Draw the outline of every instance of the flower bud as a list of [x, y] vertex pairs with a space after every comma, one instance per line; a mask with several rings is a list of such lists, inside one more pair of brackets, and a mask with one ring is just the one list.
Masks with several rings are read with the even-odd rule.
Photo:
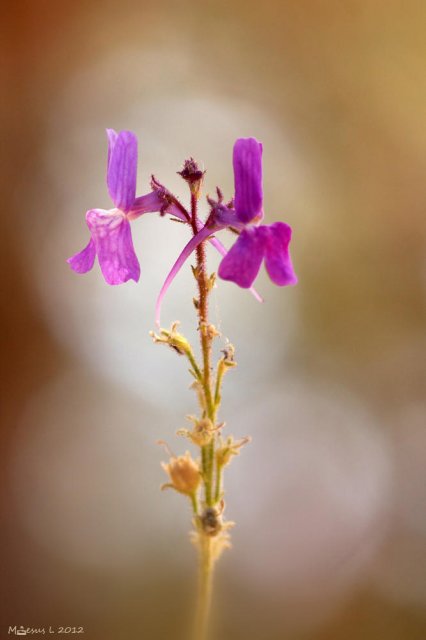
[[168, 464], [162, 462], [162, 466], [170, 478], [171, 482], [162, 486], [162, 489], [168, 488], [172, 488], [181, 493], [190, 496], [195, 493], [200, 483], [201, 477], [198, 465], [196, 463], [192, 458], [189, 452], [187, 451], [184, 456], [172, 456], [170, 459]]
[[185, 160], [183, 169], [178, 173], [188, 184], [192, 193], [198, 197], [199, 192], [204, 176], [205, 172], [201, 170], [198, 166], [197, 162], [191, 157], [187, 160]]

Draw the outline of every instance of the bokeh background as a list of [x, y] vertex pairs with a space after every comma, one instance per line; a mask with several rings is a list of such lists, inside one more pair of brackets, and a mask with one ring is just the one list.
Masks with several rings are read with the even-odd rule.
[[[237, 348], [238, 368], [226, 378], [222, 416], [235, 436], [253, 435], [253, 441], [227, 472], [227, 516], [236, 521], [232, 549], [221, 559], [216, 576], [216, 637], [225, 640], [416, 640], [425, 637], [426, 571], [426, 397], [425, 301], [426, 289], [426, 126], [426, 4], [421, 0], [326, 0], [106, 1], [2, 0], [1, 237], [2, 430], [1, 435], [1, 639], [6, 637], [9, 625], [84, 627], [86, 640], [184, 638], [195, 584], [195, 556], [187, 540], [190, 514], [180, 495], [161, 493], [163, 452], [155, 443], [161, 437], [178, 453], [187, 446], [174, 435], [195, 407], [183, 361], [149, 340], [156, 294], [188, 231], [151, 214], [132, 226], [142, 266], [141, 282], [109, 289], [96, 268], [84, 277], [73, 274], [64, 260], [88, 241], [83, 212], [92, 207], [110, 207], [105, 185], [106, 127], [135, 130], [140, 142], [138, 193], [146, 193], [151, 172], [185, 198], [176, 171], [190, 154], [205, 164], [207, 192], [220, 185], [228, 198], [232, 195], [231, 148], [236, 137], [254, 135], [264, 142], [265, 206], [267, 221], [284, 220], [294, 228], [293, 257], [299, 280], [297, 288], [277, 289], [261, 274], [256, 285], [265, 298], [263, 306], [229, 283], [220, 282], [213, 296], [212, 319]], [[192, 277], [181, 272], [162, 308], [164, 325], [180, 318], [183, 331], [193, 338]], [[214, 251], [208, 251], [212, 270], [219, 264]]]

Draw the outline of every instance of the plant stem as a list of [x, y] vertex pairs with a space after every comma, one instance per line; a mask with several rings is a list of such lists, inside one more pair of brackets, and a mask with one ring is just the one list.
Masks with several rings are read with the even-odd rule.
[[214, 497], [214, 501], [215, 503], [219, 502], [221, 496], [222, 486], [222, 469], [223, 469], [222, 465], [217, 464], [216, 473], [216, 484]]
[[213, 562], [212, 553], [212, 539], [206, 535], [200, 534], [199, 567], [199, 582], [198, 603], [195, 630], [195, 635], [194, 640], [208, 640], [209, 632], [209, 616], [211, 603], [212, 589]]
[[193, 351], [187, 351], [187, 356], [189, 360], [195, 374], [198, 380], [202, 383], [203, 379], [202, 373], [201, 372], [196, 361], [192, 352]]
[[198, 515], [198, 502], [197, 497], [195, 493], [193, 493], [190, 497], [191, 502], [193, 510], [195, 516]]
[[[209, 290], [206, 265], [205, 246], [204, 241], [196, 248], [196, 256], [197, 262], [196, 269], [199, 298], [198, 310], [199, 324], [200, 340], [203, 364], [202, 381], [206, 404], [207, 417], [214, 422], [215, 416], [215, 408], [213, 400], [211, 385], [211, 346], [212, 338], [208, 330], [208, 300]], [[205, 498], [207, 506], [212, 506], [213, 502], [213, 494], [212, 490], [214, 469], [214, 439], [210, 443], [202, 448], [203, 472], [205, 488]], [[197, 215], [198, 193], [191, 192], [191, 222], [194, 235], [198, 232], [197, 223]]]
[[[206, 397], [206, 403], [208, 416], [211, 417], [213, 410], [213, 402], [211, 388], [211, 377], [210, 373], [211, 367], [210, 361], [211, 349], [211, 339], [208, 334], [208, 300], [209, 288], [207, 278], [206, 260], [205, 251], [205, 242], [201, 242], [196, 248], [197, 270], [197, 280], [199, 295], [198, 313], [199, 321], [200, 340], [203, 362], [203, 384]], [[198, 197], [196, 193], [191, 193], [191, 222], [194, 235], [198, 233], [197, 224], [197, 211]]]
[[[202, 356], [203, 368], [201, 373], [207, 417], [214, 423], [216, 411], [212, 392], [211, 369], [211, 350], [212, 336], [208, 329], [208, 302], [209, 288], [206, 264], [205, 243], [203, 242], [196, 248], [196, 277], [198, 288], [199, 298], [197, 307], [199, 322], [200, 341]], [[200, 530], [199, 535], [199, 585], [195, 640], [207, 640], [212, 589], [213, 568], [212, 547], [212, 539]], [[201, 448], [203, 478], [205, 490], [205, 500], [207, 507], [211, 507], [213, 503], [213, 489], [215, 442], [213, 437], [211, 442]], [[198, 232], [197, 221], [198, 189], [191, 189], [191, 223], [194, 235]]]

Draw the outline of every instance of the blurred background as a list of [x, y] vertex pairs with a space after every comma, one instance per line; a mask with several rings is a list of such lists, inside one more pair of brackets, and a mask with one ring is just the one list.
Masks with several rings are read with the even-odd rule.
[[[0, 637], [5, 639], [10, 624], [27, 627], [83, 626], [86, 640], [184, 638], [195, 585], [196, 557], [187, 540], [191, 516], [181, 496], [160, 492], [165, 454], [155, 443], [164, 438], [177, 453], [188, 446], [174, 435], [196, 407], [184, 361], [150, 341], [156, 293], [187, 237], [187, 230], [153, 214], [140, 219], [131, 227], [142, 270], [141, 283], [108, 288], [97, 266], [86, 276], [74, 275], [64, 260], [87, 244], [86, 209], [110, 207], [105, 181], [106, 127], [134, 130], [139, 138], [138, 194], [148, 192], [151, 172], [182, 197], [187, 197], [176, 173], [190, 154], [205, 166], [207, 193], [220, 184], [227, 198], [233, 193], [232, 146], [236, 137], [255, 136], [264, 142], [265, 220], [284, 220], [293, 227], [292, 256], [300, 280], [297, 288], [275, 289], [263, 272], [256, 284], [266, 303], [262, 304], [230, 283], [219, 282], [211, 304], [212, 320], [236, 346], [238, 366], [226, 378], [222, 416], [234, 437], [254, 437], [226, 474], [227, 517], [236, 521], [232, 549], [223, 556], [216, 571], [216, 638], [255, 640], [415, 640], [426, 637], [426, 405], [425, 295], [426, 291], [426, 126], [426, 4], [421, 0], [332, 0], [200, 1], [2, 0], [1, 49], [1, 321], [2, 325], [1, 538], [2, 559]], [[195, 339], [192, 299], [194, 288], [188, 267], [176, 280], [163, 306], [163, 324], [180, 319], [182, 331]], [[219, 257], [209, 249], [210, 269], [216, 269]]]

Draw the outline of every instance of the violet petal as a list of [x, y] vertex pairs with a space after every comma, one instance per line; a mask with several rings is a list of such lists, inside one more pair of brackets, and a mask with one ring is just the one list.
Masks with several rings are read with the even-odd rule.
[[236, 214], [240, 221], [246, 224], [258, 216], [262, 214], [263, 197], [262, 180], [262, 144], [254, 138], [240, 138], [235, 143], [233, 153], [234, 181], [235, 181], [235, 196], [234, 203]]
[[272, 281], [279, 286], [292, 285], [297, 284], [297, 278], [294, 272], [288, 248], [291, 239], [292, 231], [290, 226], [282, 222], [277, 222], [270, 225], [263, 225], [257, 229], [263, 235], [265, 244], [265, 266]]
[[108, 150], [107, 167], [109, 166], [111, 155], [115, 145], [118, 136], [117, 132], [113, 129], [106, 129], [106, 132], [108, 140]]
[[107, 130], [109, 144], [108, 153], [107, 182], [108, 190], [111, 198], [115, 206], [122, 211], [127, 212], [131, 209], [135, 199], [136, 189], [137, 159], [137, 138], [131, 131], [121, 131], [118, 135], [112, 130]]
[[[209, 238], [209, 241], [214, 248], [224, 257], [227, 255], [228, 251], [225, 247], [220, 240], [213, 236]], [[258, 302], [263, 303], [264, 300], [254, 287], [250, 287], [250, 292], [253, 296]]]
[[138, 281], [140, 276], [140, 266], [134, 250], [129, 222], [124, 214], [116, 209], [109, 211], [96, 209], [87, 211], [86, 218], [95, 246], [102, 273], [107, 283], [112, 285], [121, 284], [131, 279]]
[[83, 274], [89, 271], [93, 268], [94, 261], [96, 256], [96, 251], [95, 244], [92, 238], [91, 238], [87, 246], [80, 252], [71, 257], [67, 261], [73, 270], [77, 273]]
[[225, 227], [230, 227], [238, 230], [243, 231], [245, 227], [245, 223], [242, 223], [235, 210], [228, 207], [222, 204], [218, 204], [212, 209], [211, 218], [214, 220], [215, 224]]
[[262, 234], [259, 234], [257, 228], [246, 228], [241, 234], [219, 265], [218, 274], [220, 278], [232, 281], [241, 287], [246, 288], [251, 287], [259, 271], [264, 254], [264, 244]]

